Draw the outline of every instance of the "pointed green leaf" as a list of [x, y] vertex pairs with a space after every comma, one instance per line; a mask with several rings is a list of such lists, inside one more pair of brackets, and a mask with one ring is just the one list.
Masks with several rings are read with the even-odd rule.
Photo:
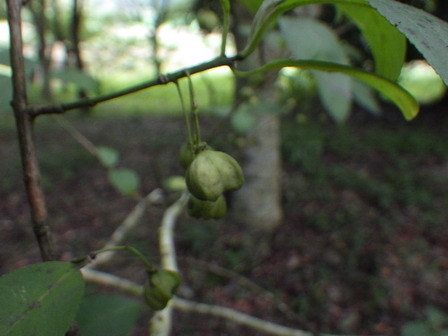
[[124, 195], [131, 195], [135, 193], [138, 188], [140, 183], [139, 178], [135, 171], [129, 169], [123, 168], [114, 169], [110, 170], [108, 175], [109, 179], [112, 184], [118, 191]]
[[406, 38], [390, 23], [380, 14], [375, 10], [362, 6], [355, 6], [343, 4], [338, 4], [337, 8], [350, 18], [360, 29], [363, 35], [367, 41], [371, 49], [375, 63], [375, 72], [380, 75], [391, 80], [396, 80], [400, 74], [401, 69], [404, 63], [406, 50]]
[[114, 149], [107, 147], [97, 147], [97, 152], [98, 158], [103, 166], [107, 168], [112, 168], [117, 164], [119, 157], [119, 153]]
[[380, 115], [381, 111], [377, 98], [374, 94], [372, 88], [358, 81], [353, 81], [353, 85], [352, 89], [353, 89], [354, 100], [361, 106], [368, 111], [375, 115]]
[[244, 58], [253, 52], [257, 46], [263, 34], [271, 23], [281, 14], [296, 7], [311, 4], [322, 4], [326, 3], [331, 4], [345, 4], [355, 6], [361, 6], [373, 10], [365, 0], [265, 0], [261, 5], [258, 10], [252, 24], [251, 33], [247, 47], [240, 53]]
[[61, 336], [68, 330], [78, 310], [84, 291], [84, 281], [79, 271], [69, 262], [46, 262], [27, 266], [0, 277], [0, 336], [22, 336], [26, 335], [41, 336]]
[[358, 69], [343, 65], [326, 62], [316, 61], [305, 61], [279, 60], [267, 64], [255, 70], [246, 72], [236, 72], [236, 75], [245, 76], [251, 76], [260, 72], [286, 67], [301, 67], [299, 68], [330, 72], [339, 72], [361, 81], [377, 90], [399, 107], [405, 118], [409, 120], [413, 118], [418, 114], [419, 106], [415, 99], [405, 90], [395, 83], [385, 78], [372, 73], [366, 72]]
[[82, 336], [116, 336], [129, 335], [136, 323], [140, 314], [141, 314], [145, 307], [142, 303], [122, 296], [110, 295], [96, 295], [85, 298], [81, 305], [76, 319], [78, 323]]
[[[285, 17], [280, 20], [281, 31], [286, 41], [288, 47], [295, 59], [311, 59], [343, 64], [348, 65], [349, 61], [345, 49], [332, 29], [325, 24], [313, 18], [291, 18]], [[317, 82], [318, 91], [321, 101], [328, 112], [333, 119], [338, 122], [344, 122], [349, 114], [351, 108], [352, 96], [352, 79], [346, 76], [338, 73], [325, 73], [313, 71], [313, 74]]]
[[419, 9], [398, 2], [393, 0], [368, 0], [371, 5], [375, 8], [413, 43], [444, 81], [448, 86], [448, 64], [446, 55], [448, 48], [448, 23], [439, 19], [432, 15]]
[[329, 73], [313, 71], [315, 77], [317, 81], [317, 89], [322, 104], [333, 120], [339, 123], [343, 123], [349, 116], [352, 104], [352, 79], [340, 73]]

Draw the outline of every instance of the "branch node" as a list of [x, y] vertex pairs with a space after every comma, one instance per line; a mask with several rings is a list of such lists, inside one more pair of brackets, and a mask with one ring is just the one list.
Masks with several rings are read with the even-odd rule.
[[170, 82], [171, 82], [170, 78], [168, 78], [170, 77], [164, 74], [160, 74], [158, 77], [158, 81], [162, 84], [164, 85], [169, 83]]

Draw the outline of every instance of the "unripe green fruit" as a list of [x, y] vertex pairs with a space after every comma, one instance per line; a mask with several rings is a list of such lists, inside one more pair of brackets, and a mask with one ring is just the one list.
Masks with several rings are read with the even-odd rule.
[[217, 200], [213, 202], [200, 200], [195, 197], [191, 195], [190, 196], [187, 206], [187, 211], [190, 216], [198, 218], [207, 219], [217, 219], [222, 217], [226, 214], [227, 206], [225, 198], [221, 195]]
[[240, 188], [244, 182], [244, 178], [242, 170], [237, 161], [229, 155], [223, 152], [206, 149], [200, 152], [195, 158], [187, 170], [186, 177], [187, 186], [191, 194], [200, 200], [211, 201], [216, 201], [225, 191], [236, 190]]
[[153, 272], [148, 272], [148, 278], [144, 285], [144, 297], [145, 301], [152, 309], [157, 310], [161, 310], [165, 308], [168, 303], [172, 298], [180, 283], [180, 277], [178, 273], [170, 270], [162, 270], [164, 269]]

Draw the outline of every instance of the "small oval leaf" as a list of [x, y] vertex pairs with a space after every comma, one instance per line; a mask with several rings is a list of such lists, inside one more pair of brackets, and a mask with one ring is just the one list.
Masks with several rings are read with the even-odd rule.
[[98, 158], [103, 166], [107, 168], [113, 168], [117, 163], [119, 158], [119, 154], [115, 149], [107, 147], [97, 147], [97, 152]]
[[135, 171], [125, 168], [120, 168], [116, 169], [112, 169], [108, 174], [109, 180], [112, 184], [118, 191], [124, 195], [131, 195], [135, 193], [138, 188], [140, 183], [139, 178]]

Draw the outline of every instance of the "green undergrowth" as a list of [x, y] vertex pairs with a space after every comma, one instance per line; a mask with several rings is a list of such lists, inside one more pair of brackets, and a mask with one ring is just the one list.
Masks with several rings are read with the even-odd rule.
[[305, 124], [297, 124], [284, 123], [283, 132], [283, 154], [286, 162], [297, 168], [309, 185], [319, 186], [315, 192], [306, 193], [306, 198], [313, 194], [330, 196], [335, 190], [346, 189], [357, 193], [363, 198], [377, 206], [385, 208], [395, 205], [404, 206], [428, 206], [433, 202], [433, 198], [443, 196], [448, 190], [442, 192], [433, 190], [432, 185], [442, 176], [432, 173], [431, 167], [435, 169], [443, 164], [448, 156], [447, 136], [425, 125], [367, 125], [357, 125], [335, 126], [311, 121]]

